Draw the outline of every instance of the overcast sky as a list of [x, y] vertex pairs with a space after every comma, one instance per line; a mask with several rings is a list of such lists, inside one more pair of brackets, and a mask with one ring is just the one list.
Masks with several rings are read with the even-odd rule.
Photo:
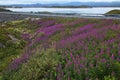
[[90, 1], [99, 2], [107, 2], [116, 1], [120, 1], [118, 0], [0, 0], [0, 5], [3, 4], [26, 4], [30, 3], [28, 4], [35, 3], [45, 3], [43, 4], [48, 3], [57, 3], [70, 2], [77, 2], [75, 1], [84, 2], [82, 1], [86, 2]]

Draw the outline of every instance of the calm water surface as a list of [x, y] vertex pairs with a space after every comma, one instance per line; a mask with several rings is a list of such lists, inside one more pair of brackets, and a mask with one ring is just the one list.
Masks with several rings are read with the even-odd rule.
[[92, 8], [7, 8], [7, 9], [17, 12], [46, 12], [59, 13], [77, 13], [79, 14], [82, 13], [80, 14], [84, 13], [88, 14], [86, 13], [91, 14], [104, 14], [109, 11], [112, 10], [116, 9], [120, 10], [120, 7], [94, 7]]

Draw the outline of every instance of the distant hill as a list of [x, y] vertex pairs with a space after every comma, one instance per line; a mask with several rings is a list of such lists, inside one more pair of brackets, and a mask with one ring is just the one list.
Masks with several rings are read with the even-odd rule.
[[85, 5], [95, 7], [120, 7], [120, 2], [72, 2], [65, 5], [72, 5], [76, 6]]
[[55, 8], [93, 8], [90, 6], [80, 5], [82, 6], [46, 6], [44, 7]]
[[107, 14], [120, 14], [120, 10], [112, 10], [106, 13]]
[[33, 4], [16, 4], [10, 5], [8, 6], [21, 7], [43, 7], [48, 6], [46, 7], [57, 6], [82, 6], [83, 5], [93, 7], [120, 7], [120, 1], [116, 2], [77, 2], [63, 3], [58, 3], [44, 4], [39, 3]]

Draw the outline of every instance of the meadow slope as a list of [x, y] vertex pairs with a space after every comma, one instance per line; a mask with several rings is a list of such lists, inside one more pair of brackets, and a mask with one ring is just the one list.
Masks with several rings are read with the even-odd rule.
[[0, 23], [0, 80], [120, 80], [120, 20], [104, 19], [97, 19], [63, 18], [42, 18], [38, 19], [32, 18], [31, 19], [25, 20], [13, 21], [5, 23]]

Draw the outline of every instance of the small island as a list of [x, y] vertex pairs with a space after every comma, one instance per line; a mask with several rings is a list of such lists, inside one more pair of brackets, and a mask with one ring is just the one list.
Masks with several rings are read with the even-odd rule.
[[120, 14], [120, 10], [112, 10], [106, 13], [107, 14]]
[[4, 8], [0, 8], [0, 12], [13, 12], [9, 10]]

